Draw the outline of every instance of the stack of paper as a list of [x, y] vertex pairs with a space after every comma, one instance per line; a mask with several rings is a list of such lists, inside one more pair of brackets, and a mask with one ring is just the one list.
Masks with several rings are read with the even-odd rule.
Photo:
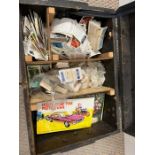
[[[101, 53], [97, 53], [93, 51], [91, 47], [87, 37], [86, 30], [82, 27], [80, 23], [79, 23], [75, 20], [69, 18], [65, 18], [59, 19], [55, 18], [53, 22], [51, 28], [51, 32], [50, 37], [53, 40], [51, 44], [51, 48], [54, 53], [58, 54], [62, 57], [65, 57], [71, 59], [79, 59], [86, 58], [94, 56]], [[64, 41], [60, 41], [57, 39], [60, 37], [65, 37], [60, 39]], [[66, 38], [68, 39], [65, 39]]]
[[23, 29], [24, 37], [24, 42], [23, 40], [24, 45], [24, 49], [25, 55], [30, 55], [36, 58], [37, 59], [42, 60], [46, 60], [48, 59], [47, 44], [47, 39], [41, 18], [39, 17], [37, 13], [33, 12], [33, 14], [31, 11], [29, 15], [24, 17]]
[[97, 51], [101, 49], [103, 45], [103, 40], [105, 33], [107, 29], [107, 27], [101, 27], [101, 23], [94, 20], [90, 20], [92, 21], [89, 21], [88, 32], [88, 39], [90, 43], [93, 50], [93, 51]]

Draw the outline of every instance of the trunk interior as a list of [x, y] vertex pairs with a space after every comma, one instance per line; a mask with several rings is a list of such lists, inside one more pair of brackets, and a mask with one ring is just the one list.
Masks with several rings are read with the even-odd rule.
[[[37, 154], [41, 154], [60, 151], [64, 151], [81, 145], [85, 145], [93, 142], [97, 139], [102, 138], [115, 131], [118, 131], [117, 114], [117, 101], [116, 96], [113, 96], [105, 95], [105, 99], [103, 116], [103, 120], [95, 124], [93, 124], [91, 128], [81, 129], [77, 130], [65, 131], [53, 133], [38, 135], [36, 133], [36, 115], [37, 117], [36, 111], [32, 111], [32, 118], [34, 130], [35, 145]], [[109, 32], [113, 32], [113, 25], [112, 18], [105, 18], [97, 16], [95, 18], [95, 19], [102, 22], [102, 26], [108, 26], [108, 29], [105, 36], [104, 41], [103, 48], [100, 50], [104, 53], [105, 52], [113, 51], [114, 53], [114, 58], [110, 60], [108, 60], [102, 61], [106, 70], [106, 72], [105, 76], [106, 80], [104, 84], [104, 86], [108, 86], [114, 88], [114, 90], [116, 86], [115, 81], [117, 81], [116, 77], [115, 76], [115, 70], [117, 67], [114, 62], [116, 58], [115, 57], [115, 52], [113, 44], [113, 37], [109, 38]], [[32, 10], [38, 13], [40, 17], [41, 17], [44, 24], [46, 23], [46, 6], [26, 5], [20, 5], [20, 13], [21, 17], [22, 17], [28, 14], [30, 10]], [[56, 18], [68, 17], [71, 18], [75, 19], [78, 21], [81, 19], [82, 15], [78, 14], [78, 10], [61, 8], [56, 8]]]

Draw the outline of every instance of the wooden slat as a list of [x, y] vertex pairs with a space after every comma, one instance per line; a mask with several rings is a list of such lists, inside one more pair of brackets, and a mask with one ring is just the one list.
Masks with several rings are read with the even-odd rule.
[[50, 38], [50, 28], [54, 18], [55, 14], [55, 8], [53, 7], [48, 7], [46, 10], [46, 23], [48, 38], [48, 46], [49, 56], [49, 60], [52, 60], [51, 56], [51, 52], [50, 41], [51, 43]]
[[34, 105], [31, 105], [31, 111], [36, 111], [37, 109], [37, 108], [36, 104], [32, 104]]
[[[69, 93], [65, 95], [61, 94], [62, 95], [55, 95], [55, 99], [61, 99], [75, 97], [86, 95], [91, 94], [100, 93], [102, 92], [107, 94], [111, 96], [114, 96], [115, 95], [115, 91], [114, 89], [109, 87], [106, 87], [102, 86], [104, 87], [94, 88], [88, 88], [75, 93]], [[30, 98], [31, 110], [34, 111], [36, 110], [36, 103], [47, 101], [51, 100], [51, 96], [46, 94], [40, 93], [41, 94], [37, 94], [33, 96]]]
[[57, 54], [52, 54], [52, 60], [57, 61], [59, 60], [59, 55]]
[[113, 52], [106, 52], [108, 53], [104, 53], [98, 56], [99, 57], [84, 59], [77, 59], [63, 60], [58, 60], [44, 61], [38, 61], [26, 62], [27, 65], [35, 65], [44, 64], [48, 64], [60, 62], [88, 62], [97, 61], [101, 61], [111, 59], [113, 59]]
[[49, 25], [51, 26], [52, 23], [56, 12], [55, 13], [55, 8], [54, 7], [50, 7], [48, 8], [49, 20]]
[[25, 61], [28, 62], [32, 62], [32, 56], [28, 55], [25, 55]]

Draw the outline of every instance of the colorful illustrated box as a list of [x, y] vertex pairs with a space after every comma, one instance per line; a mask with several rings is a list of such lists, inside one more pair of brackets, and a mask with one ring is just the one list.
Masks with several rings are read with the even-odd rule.
[[99, 122], [103, 120], [103, 116], [104, 106], [105, 94], [103, 93], [95, 93], [97, 94], [87, 95], [81, 96], [81, 98], [95, 97], [94, 98], [94, 109], [93, 113], [92, 124]]
[[89, 97], [91, 98], [70, 99], [62, 100], [57, 100], [52, 103], [51, 101], [40, 103], [37, 104], [37, 134], [43, 134], [48, 133], [61, 131], [78, 129], [83, 128], [91, 127], [92, 121], [93, 112], [94, 106], [94, 97]]

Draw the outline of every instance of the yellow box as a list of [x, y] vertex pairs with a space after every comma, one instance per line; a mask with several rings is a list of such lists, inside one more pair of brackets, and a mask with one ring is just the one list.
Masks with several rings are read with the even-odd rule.
[[94, 104], [94, 97], [89, 97], [91, 98], [72, 99], [70, 99], [55, 101], [53, 104], [51, 101], [47, 102], [39, 103], [37, 106], [38, 110], [37, 111], [37, 134], [43, 134], [48, 133], [61, 131], [78, 129], [82, 128], [86, 128], [91, 127], [92, 121], [93, 112]]

